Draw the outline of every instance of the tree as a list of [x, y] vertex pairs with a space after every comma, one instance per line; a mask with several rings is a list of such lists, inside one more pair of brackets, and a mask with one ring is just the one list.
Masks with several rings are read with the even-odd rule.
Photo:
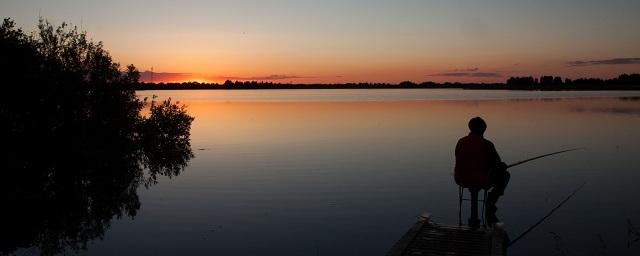
[[547, 88], [552, 86], [553, 84], [553, 76], [542, 76], [541, 78], [540, 76], [539, 83], [541, 88]]
[[563, 85], [563, 81], [561, 77], [558, 76], [554, 77], [554, 78], [552, 83], [555, 88], [559, 88]]
[[[0, 254], [10, 254], [20, 247], [36, 247], [39, 254], [56, 254], [69, 249], [83, 249], [89, 241], [103, 236], [114, 217], [135, 216], [140, 204], [136, 191], [139, 185], [154, 185], [157, 176], [174, 176], [179, 174], [193, 156], [189, 140], [192, 117], [188, 115], [185, 108], [168, 100], [161, 102], [141, 100], [135, 95], [134, 86], [139, 80], [139, 72], [132, 64], [122, 70], [100, 43], [94, 43], [82, 32], [65, 24], [56, 27], [40, 19], [37, 33], [29, 35], [17, 28], [12, 19], [4, 19], [0, 31], [0, 76], [5, 80], [3, 97], [0, 101], [0, 140], [4, 149], [0, 157], [3, 167], [0, 171], [0, 201], [4, 203], [0, 219]], [[140, 112], [145, 105], [150, 106], [150, 114], [146, 117]]]
[[123, 78], [124, 82], [127, 84], [135, 85], [139, 84], [140, 77], [140, 73], [138, 69], [132, 64], [131, 64], [126, 67], [126, 72]]
[[533, 89], [535, 85], [536, 87], [537, 81], [532, 77], [510, 77], [507, 81], [507, 85], [509, 88], [528, 89]]

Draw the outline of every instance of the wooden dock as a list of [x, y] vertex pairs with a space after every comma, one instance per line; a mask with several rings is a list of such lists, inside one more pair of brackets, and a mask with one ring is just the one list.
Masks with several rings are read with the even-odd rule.
[[453, 225], [442, 225], [431, 222], [429, 214], [423, 214], [419, 219], [391, 249], [386, 255], [391, 256], [418, 255], [425, 256], [448, 255], [500, 256], [505, 255], [505, 235], [502, 223], [496, 223], [494, 227], [473, 229], [467, 226]]

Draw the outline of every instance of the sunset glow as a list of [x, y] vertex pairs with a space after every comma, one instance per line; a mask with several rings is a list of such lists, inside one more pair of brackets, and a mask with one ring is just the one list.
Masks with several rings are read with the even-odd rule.
[[[0, 3], [0, 15], [13, 18], [26, 31], [34, 30], [39, 15], [55, 24], [65, 21], [86, 30], [93, 39], [103, 41], [107, 49], [120, 64], [134, 64], [142, 71], [154, 70], [153, 82], [179, 82], [183, 81], [220, 82], [227, 80], [251, 80], [287, 83], [398, 82], [405, 80], [421, 81], [503, 82], [510, 76], [525, 76], [556, 75], [570, 78], [589, 77], [611, 78], [622, 73], [640, 73], [640, 1], [481, 1], [456, 2], [448, 1], [237, 1], [90, 1], [38, 1], [8, 0]], [[143, 75], [143, 81], [150, 81], [152, 77]]]

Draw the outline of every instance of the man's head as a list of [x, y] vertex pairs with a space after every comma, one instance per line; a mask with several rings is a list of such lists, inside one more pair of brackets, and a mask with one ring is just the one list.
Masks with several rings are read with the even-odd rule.
[[486, 123], [485, 122], [482, 118], [478, 117], [474, 117], [469, 121], [468, 126], [472, 134], [473, 133], [479, 135], [483, 135], [487, 127]]

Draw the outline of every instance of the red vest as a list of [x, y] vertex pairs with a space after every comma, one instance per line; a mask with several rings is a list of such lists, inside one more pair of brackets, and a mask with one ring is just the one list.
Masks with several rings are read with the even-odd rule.
[[487, 146], [484, 137], [477, 135], [471, 134], [460, 139], [457, 144], [455, 152], [456, 159], [455, 168], [455, 182], [462, 187], [471, 188], [483, 188], [489, 185], [489, 162], [487, 152]]

